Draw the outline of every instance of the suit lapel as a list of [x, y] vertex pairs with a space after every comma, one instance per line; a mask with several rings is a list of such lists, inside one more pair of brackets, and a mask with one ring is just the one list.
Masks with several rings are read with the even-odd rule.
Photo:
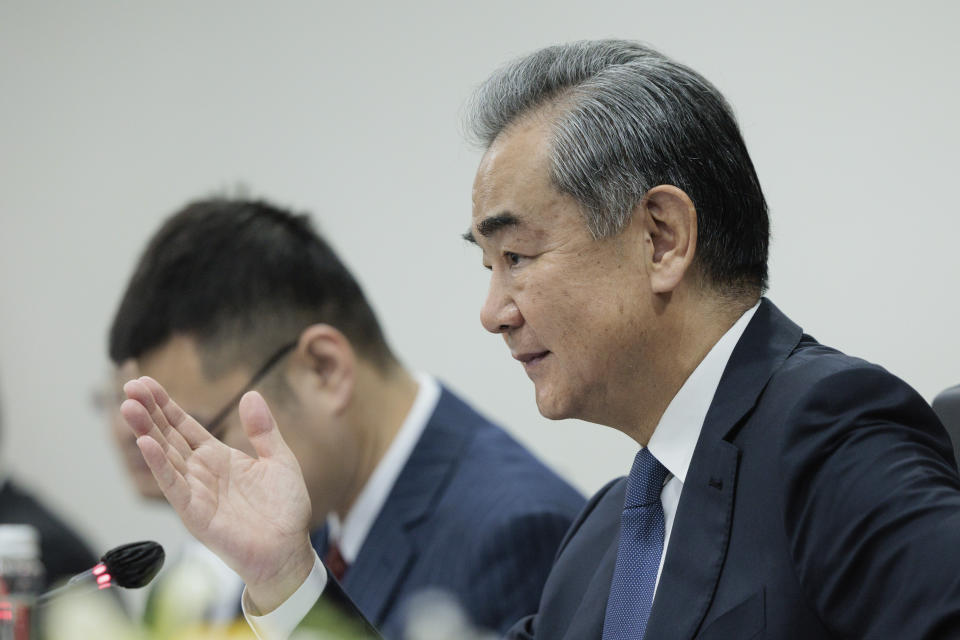
[[423, 550], [418, 543], [417, 524], [428, 518], [447, 485], [463, 448], [469, 440], [469, 431], [461, 426], [456, 418], [457, 403], [451, 394], [443, 388], [437, 407], [372, 526], [355, 561], [347, 571], [343, 583], [344, 589], [355, 601], [360, 610], [377, 625], [381, 625], [409, 571]]
[[670, 541], [646, 634], [650, 638], [687, 640], [694, 637], [710, 606], [725, 558], [730, 533], [740, 449], [727, 440], [754, 405], [773, 372], [781, 365], [800, 340], [803, 331], [764, 298], [731, 356], [706, 417], [687, 475], [674, 521]]
[[687, 639], [693, 637], [710, 604], [725, 556], [729, 536], [739, 451], [734, 445], [726, 442], [714, 442], [707, 453], [712, 459], [708, 469], [698, 463], [696, 454], [688, 472], [675, 518], [668, 549], [647, 628], [647, 637]]
[[602, 555], [596, 570], [584, 594], [583, 599], [571, 621], [569, 628], [563, 634], [563, 640], [601, 640], [607, 602], [614, 574], [619, 541], [620, 515], [624, 498], [626, 483], [622, 481], [611, 497], [613, 504], [617, 506], [616, 517], [609, 518], [609, 523], [600, 539], [609, 540], [606, 550], [598, 550]]

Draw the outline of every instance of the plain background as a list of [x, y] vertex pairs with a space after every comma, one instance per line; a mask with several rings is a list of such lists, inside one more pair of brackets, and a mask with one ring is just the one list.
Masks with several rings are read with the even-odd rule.
[[611, 429], [569, 421], [550, 423], [536, 412], [531, 384], [497, 337], [483, 333], [478, 315], [488, 281], [477, 251], [459, 239], [469, 222], [471, 181], [480, 155], [464, 141], [458, 122], [471, 89], [499, 64], [543, 45], [582, 38], [621, 37], [645, 41], [699, 70], [723, 91], [735, 108], [770, 205], [772, 218], [771, 299], [821, 341], [880, 363], [915, 386], [927, 399], [960, 380], [958, 166], [960, 95], [958, 81], [960, 4], [952, 2], [613, 2], [487, 2], [470, 3], [172, 2], [0, 2], [0, 383], [3, 399], [3, 469], [11, 471], [76, 524], [98, 550], [145, 537], [175, 545], [180, 527], [167, 508], [139, 503], [129, 488], [105, 427], [89, 398], [107, 371], [105, 332], [137, 256], [162, 219], [190, 199], [246, 185], [251, 193], [311, 213], [365, 287], [398, 353], [409, 366], [434, 373], [512, 431], [587, 494], [628, 469], [637, 446]]

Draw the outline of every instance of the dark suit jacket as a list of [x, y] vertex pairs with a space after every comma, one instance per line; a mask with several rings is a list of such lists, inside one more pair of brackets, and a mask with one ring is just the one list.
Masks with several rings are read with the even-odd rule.
[[99, 561], [76, 533], [35, 498], [17, 486], [13, 481], [8, 479], [0, 490], [0, 524], [30, 524], [39, 532], [41, 559], [46, 570], [45, 589], [92, 567]]
[[[442, 589], [455, 597], [477, 625], [502, 632], [522, 616], [534, 610], [560, 541], [585, 502], [581, 496], [501, 429], [477, 413], [445, 388], [434, 412], [369, 533], [353, 565], [347, 571], [342, 586], [363, 613], [386, 637], [401, 638], [404, 621], [404, 606], [411, 595], [428, 588]], [[321, 558], [327, 550], [325, 530], [313, 538]]]
[[[857, 638], [895, 639], [960, 638], [960, 486], [948, 438], [933, 412], [915, 391], [881, 368], [818, 344], [765, 299], [735, 348], [708, 413], [686, 477], [645, 638], [653, 640], [692, 639], [711, 640]], [[514, 639], [599, 640], [615, 563], [625, 480], [611, 483], [593, 497], [566, 537], [544, 590], [537, 614], [521, 621], [507, 636]]]

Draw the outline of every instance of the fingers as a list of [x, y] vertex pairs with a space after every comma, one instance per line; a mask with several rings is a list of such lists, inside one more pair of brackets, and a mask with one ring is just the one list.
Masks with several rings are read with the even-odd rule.
[[[121, 405], [121, 413], [137, 435], [149, 435], [157, 440], [165, 450], [169, 449], [178, 455], [180, 460], [185, 460], [189, 457], [191, 449], [182, 436], [172, 428], [159, 410], [151, 392], [138, 380], [133, 380], [124, 385], [124, 390], [129, 399]], [[182, 471], [182, 467], [175, 458], [174, 462]], [[123, 408], [127, 401], [131, 403]], [[147, 417], [142, 417], [145, 412]]]
[[[140, 398], [144, 390], [138, 389], [133, 389], [127, 393], [130, 397], [121, 404], [120, 409], [121, 414], [130, 428], [138, 437], [143, 436], [151, 438], [156, 441], [170, 461], [181, 473], [185, 470], [185, 456], [169, 442], [167, 435], [158, 427]], [[169, 435], [174, 438], [179, 437], [174, 430], [168, 428]], [[189, 455], [189, 447], [187, 449]]]
[[147, 376], [143, 376], [137, 380], [146, 387], [150, 393], [153, 406], [147, 407], [156, 423], [167, 433], [167, 429], [163, 429], [164, 424], [168, 426], [185, 441], [188, 450], [196, 448], [209, 437], [208, 432], [174, 402], [164, 388], [155, 380]]
[[163, 387], [155, 380], [147, 376], [142, 376], [139, 380], [149, 389], [164, 419], [180, 433], [193, 449], [212, 437], [208, 431], [173, 401]]
[[124, 390], [130, 398], [140, 403], [148, 413], [153, 423], [166, 439], [169, 445], [175, 448], [186, 459], [192, 450], [208, 439], [209, 435], [204, 428], [178, 406], [169, 396], [160, 384], [151, 378], [144, 376], [124, 384]]
[[240, 418], [245, 432], [259, 458], [282, 457], [288, 456], [293, 460], [293, 455], [283, 439], [268, 406], [262, 396], [257, 391], [250, 391], [241, 398], [239, 405]]
[[137, 444], [159, 487], [170, 504], [179, 514], [186, 508], [190, 500], [190, 493], [188, 484], [181, 472], [176, 469], [163, 449], [160, 443], [150, 436], [142, 435], [137, 438]]

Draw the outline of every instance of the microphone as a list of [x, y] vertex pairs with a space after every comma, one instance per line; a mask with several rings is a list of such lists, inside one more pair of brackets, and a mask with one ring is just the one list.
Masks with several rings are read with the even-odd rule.
[[119, 546], [106, 552], [101, 558], [101, 562], [89, 570], [74, 576], [64, 585], [40, 595], [36, 604], [42, 606], [61, 596], [82, 588], [91, 589], [95, 586], [99, 591], [116, 585], [125, 588], [139, 588], [148, 584], [160, 570], [164, 562], [165, 554], [161, 545], [152, 541], [143, 541]]

